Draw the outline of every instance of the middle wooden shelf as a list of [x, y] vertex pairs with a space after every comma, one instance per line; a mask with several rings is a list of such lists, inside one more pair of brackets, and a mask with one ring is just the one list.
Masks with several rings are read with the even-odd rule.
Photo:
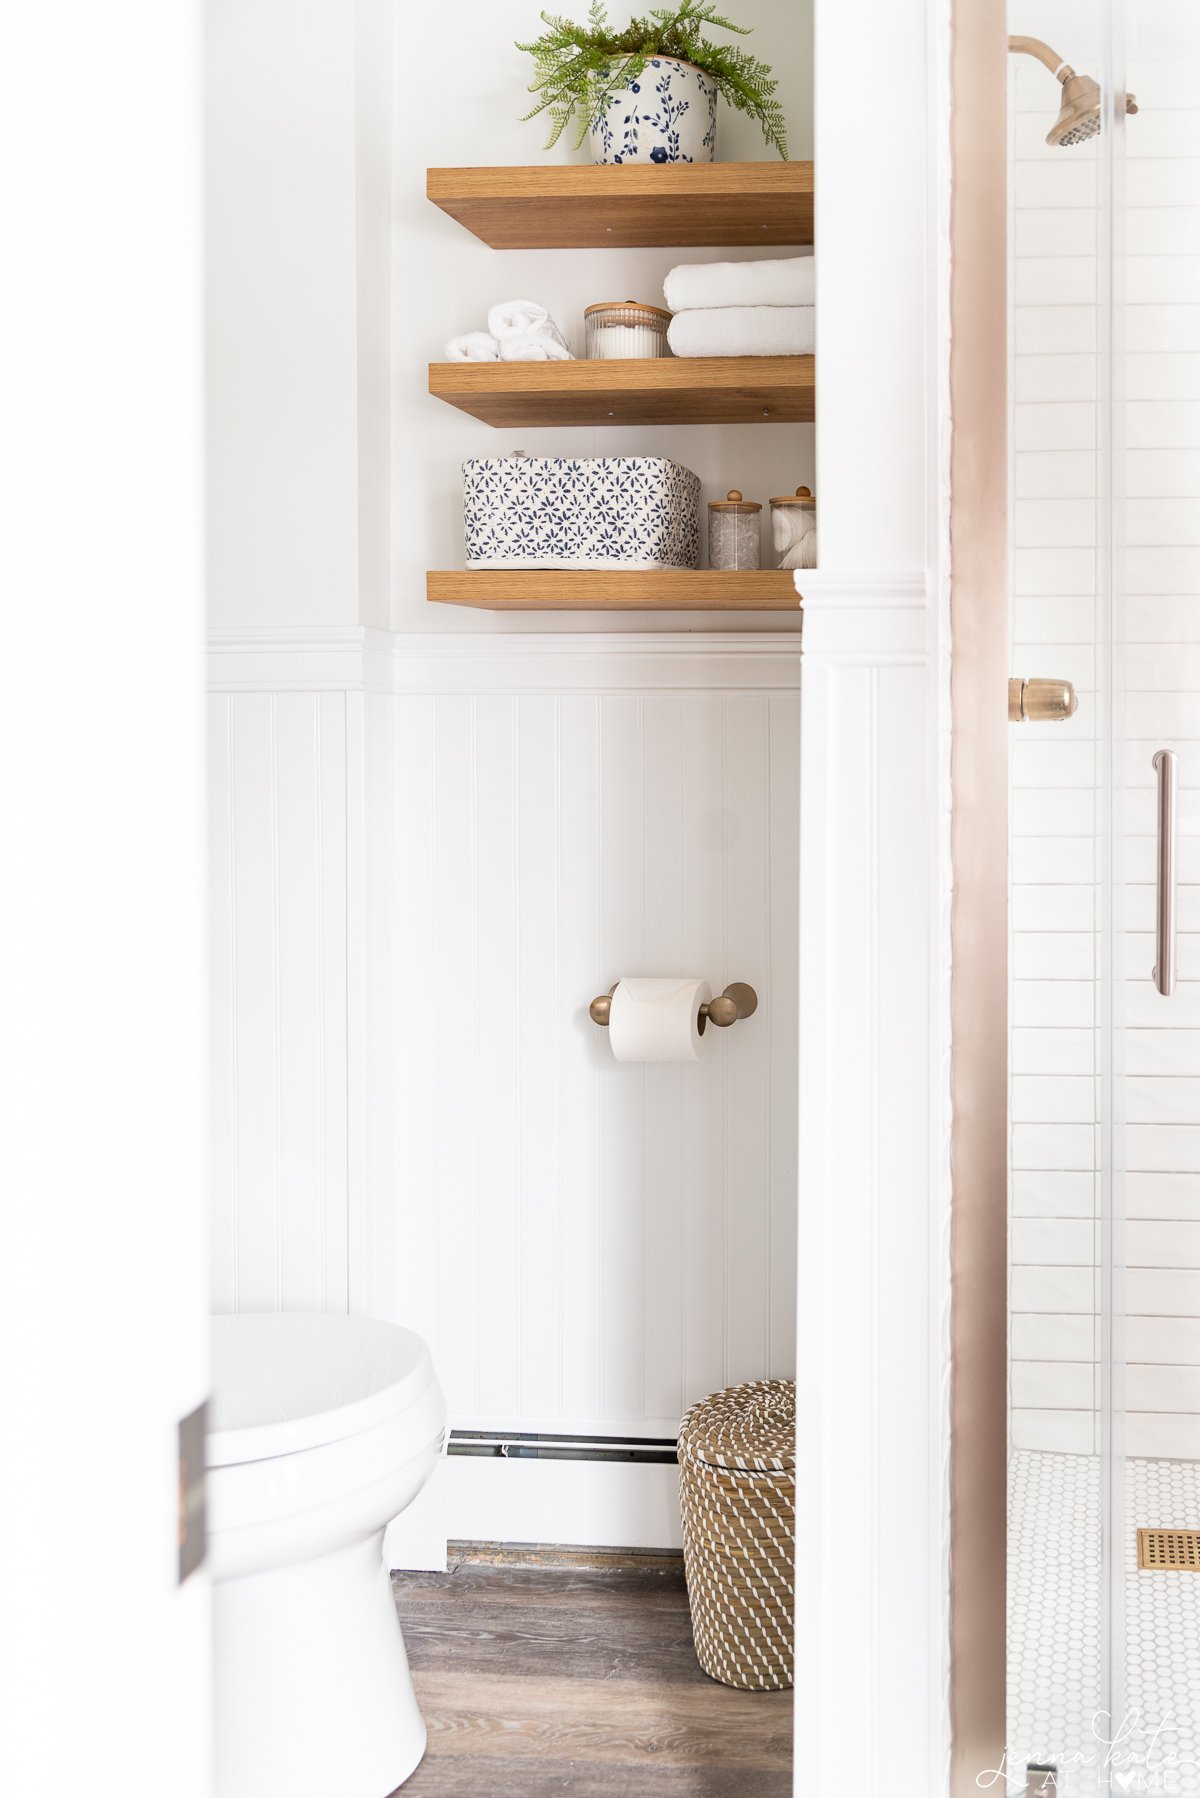
[[812, 423], [815, 416], [815, 358], [808, 356], [728, 358], [584, 359], [560, 362], [438, 362], [429, 365], [429, 393], [496, 427], [745, 423]]

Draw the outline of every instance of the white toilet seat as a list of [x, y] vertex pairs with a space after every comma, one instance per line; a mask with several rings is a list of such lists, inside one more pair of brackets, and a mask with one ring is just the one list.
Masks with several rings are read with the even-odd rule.
[[425, 1739], [382, 1553], [384, 1528], [411, 1502], [431, 1474], [445, 1439], [445, 1405], [427, 1349], [419, 1337], [398, 1326], [337, 1314], [242, 1314], [212, 1319], [213, 1392], [207, 1461], [208, 1557], [213, 1584], [217, 1798], [382, 1798], [405, 1780], [423, 1755]]
[[212, 1318], [212, 1383], [207, 1458], [208, 1467], [247, 1463], [337, 1441], [356, 1434], [415, 1404], [434, 1376], [425, 1342], [409, 1330], [373, 1319], [335, 1314], [241, 1313]]

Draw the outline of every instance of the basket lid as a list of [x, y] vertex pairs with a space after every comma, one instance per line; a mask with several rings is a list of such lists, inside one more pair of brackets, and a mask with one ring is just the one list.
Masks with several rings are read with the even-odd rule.
[[790, 506], [798, 506], [806, 508], [814, 508], [816, 501], [809, 488], [803, 485], [797, 488], [794, 495], [788, 495], [772, 497], [770, 503], [773, 507]]
[[701, 1400], [689, 1410], [683, 1420], [678, 1439], [679, 1457], [717, 1467], [766, 1472], [787, 1472], [795, 1469], [796, 1405], [796, 1383], [788, 1380], [759, 1380], [735, 1386]]

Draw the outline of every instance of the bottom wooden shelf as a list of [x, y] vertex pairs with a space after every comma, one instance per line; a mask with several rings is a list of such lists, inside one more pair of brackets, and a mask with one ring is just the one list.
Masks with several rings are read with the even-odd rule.
[[497, 610], [796, 611], [801, 603], [791, 570], [726, 571], [665, 569], [643, 571], [570, 569], [549, 571], [493, 570], [428, 571], [427, 600]]

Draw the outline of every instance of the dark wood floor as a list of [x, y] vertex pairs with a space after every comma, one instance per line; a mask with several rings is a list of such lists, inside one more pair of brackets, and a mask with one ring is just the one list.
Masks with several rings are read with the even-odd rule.
[[418, 1695], [430, 1733], [427, 1756], [399, 1798], [534, 1798], [567, 1791], [577, 1798], [791, 1798], [791, 1693], [744, 1693], [709, 1680], [695, 1663], [681, 1563], [667, 1561], [619, 1568], [457, 1564], [449, 1574], [396, 1573], [393, 1585]]

